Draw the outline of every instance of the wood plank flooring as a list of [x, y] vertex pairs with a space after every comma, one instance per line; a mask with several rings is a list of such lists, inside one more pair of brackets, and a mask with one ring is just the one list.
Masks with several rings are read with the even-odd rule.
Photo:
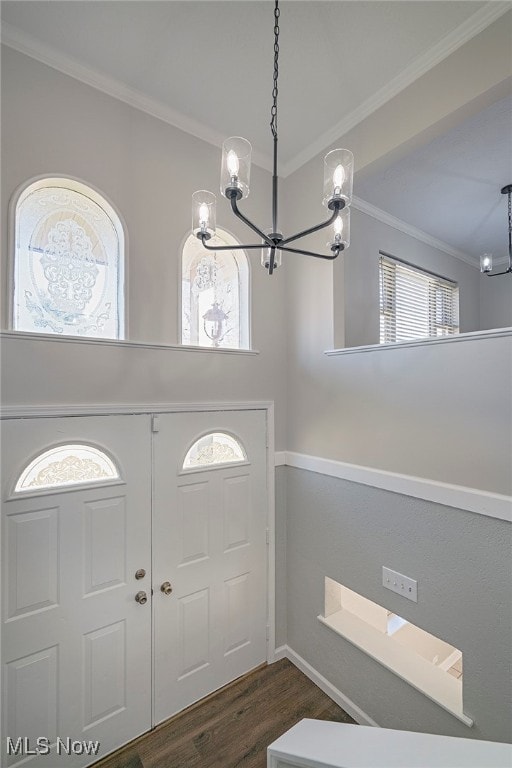
[[292, 664], [285, 659], [272, 665], [259, 668], [184, 711], [100, 762], [95, 763], [94, 768], [266, 768], [266, 747], [304, 717], [353, 723], [352, 718], [340, 708]]

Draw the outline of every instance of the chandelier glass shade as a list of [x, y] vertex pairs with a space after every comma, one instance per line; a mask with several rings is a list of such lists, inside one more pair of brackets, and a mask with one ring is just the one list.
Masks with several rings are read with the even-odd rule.
[[[350, 205], [352, 197], [354, 157], [349, 149], [334, 149], [324, 157], [323, 204], [331, 214], [325, 221], [287, 237], [280, 232], [278, 222], [278, 152], [277, 111], [279, 62], [279, 0], [275, 0], [274, 13], [274, 68], [270, 127], [273, 139], [272, 210], [272, 227], [260, 229], [239, 210], [238, 203], [249, 195], [252, 145], [243, 137], [230, 137], [223, 143], [221, 168], [220, 193], [230, 202], [232, 213], [256, 234], [259, 242], [234, 246], [212, 246], [207, 243], [215, 235], [216, 217], [216, 199], [214, 194], [205, 190], [194, 192], [192, 199], [192, 232], [200, 240], [206, 250], [216, 251], [226, 249], [261, 250], [261, 264], [271, 273], [280, 265], [282, 252], [306, 255], [318, 258], [332, 260], [349, 247], [350, 239]], [[327, 253], [319, 253], [289, 246], [290, 244], [331, 225], [332, 229], [327, 245]]]
[[508, 265], [507, 269], [501, 272], [493, 272], [493, 257], [491, 253], [485, 253], [480, 256], [480, 271], [490, 277], [495, 276], [512, 273], [512, 203], [511, 199], [512, 193], [512, 184], [508, 184], [501, 189], [501, 193], [508, 196]]

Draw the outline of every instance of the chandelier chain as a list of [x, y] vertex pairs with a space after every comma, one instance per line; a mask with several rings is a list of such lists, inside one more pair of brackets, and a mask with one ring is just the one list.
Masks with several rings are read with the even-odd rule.
[[275, 1], [274, 18], [274, 60], [273, 83], [273, 88], [272, 93], [273, 103], [271, 109], [271, 118], [270, 125], [272, 134], [275, 139], [277, 138], [277, 103], [278, 93], [279, 55], [279, 21], [280, 11], [278, 3], [278, 0]]
[[[324, 203], [330, 214], [327, 220], [287, 237], [279, 231], [278, 220], [278, 96], [280, 17], [279, 0], [274, 0], [273, 27], [274, 34], [272, 99], [270, 113], [270, 127], [273, 138], [272, 203], [272, 224], [270, 230], [264, 231], [257, 226], [240, 211], [237, 202], [248, 195], [251, 147], [248, 141], [240, 137], [232, 137], [224, 142], [221, 172], [221, 190], [230, 203], [233, 214], [257, 234], [260, 243], [218, 246], [209, 245], [208, 241], [215, 235], [215, 197], [212, 193], [202, 190], [193, 194], [193, 232], [207, 251], [257, 249], [262, 251], [262, 263], [271, 275], [281, 262], [281, 252], [297, 254], [330, 260], [336, 259], [341, 251], [349, 246], [348, 215], [341, 220], [340, 212], [351, 203], [353, 157], [351, 151], [341, 149], [331, 150], [324, 163]], [[330, 253], [318, 253], [307, 250], [290, 247], [290, 244], [336, 223], [339, 218], [333, 237], [329, 243]], [[210, 206], [212, 211], [211, 217], [203, 211]], [[338, 182], [339, 170], [343, 170], [343, 180]], [[242, 155], [245, 162], [239, 162]]]

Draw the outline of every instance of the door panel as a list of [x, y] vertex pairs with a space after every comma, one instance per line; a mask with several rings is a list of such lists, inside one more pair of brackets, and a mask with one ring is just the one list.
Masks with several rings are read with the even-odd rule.
[[[266, 526], [267, 522], [266, 449], [266, 413], [262, 411], [171, 413], [159, 416], [159, 430], [154, 436], [154, 573], [155, 723], [161, 721], [265, 661], [266, 657], [267, 589]], [[182, 471], [183, 461], [194, 440], [210, 432], [224, 432], [235, 436], [244, 447], [248, 461], [232, 462], [229, 449], [213, 446], [204, 453], [206, 463], [219, 454], [233, 463], [194, 466], [194, 471]], [[172, 584], [172, 592], [166, 595], [159, 588], [166, 580]]]
[[[3, 635], [4, 713], [2, 748], [6, 750], [6, 739], [26, 738], [29, 749], [35, 749], [37, 737], [45, 737], [55, 746], [57, 738], [101, 742], [97, 756], [70, 755], [53, 747], [50, 755], [28, 757], [20, 749], [17, 755], [5, 756], [5, 766], [27, 760], [30, 764], [84, 766], [151, 727], [151, 602], [140, 606], [133, 598], [141, 588], [151, 595], [151, 454], [150, 421], [148, 416], [115, 416], [9, 420], [2, 423], [3, 461], [3, 554], [2, 558], [4, 595]], [[85, 443], [100, 446], [118, 463], [123, 481], [116, 484], [93, 484], [39, 492], [12, 493], [17, 478], [30, 459], [53, 445]], [[134, 579], [136, 569], [145, 568], [148, 574], [142, 582]]]

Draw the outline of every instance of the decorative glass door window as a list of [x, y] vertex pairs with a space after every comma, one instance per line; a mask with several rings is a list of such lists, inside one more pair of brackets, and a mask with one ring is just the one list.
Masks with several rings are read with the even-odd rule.
[[[249, 330], [249, 267], [247, 258], [244, 251], [228, 251], [206, 252], [199, 240], [192, 235], [186, 241], [182, 256], [181, 303], [182, 306], [181, 337], [182, 344], [217, 348], [250, 348]], [[227, 233], [217, 229], [217, 234], [211, 240], [209, 244], [222, 246], [239, 244]]]
[[91, 446], [79, 444], [69, 444], [51, 449], [37, 456], [25, 469], [21, 474], [15, 486], [15, 493], [43, 490], [87, 483], [99, 482], [119, 479], [120, 475], [118, 470], [112, 460], [103, 452]]
[[15, 235], [13, 325], [15, 330], [105, 338], [124, 338], [123, 276], [124, 260], [124, 242], [123, 229], [119, 218], [108, 202], [90, 187], [69, 179], [47, 178], [27, 186], [17, 200], [15, 212]]
[[239, 463], [247, 460], [243, 446], [233, 437], [225, 433], [210, 433], [197, 440], [187, 452], [183, 465], [183, 470], [192, 469], [196, 470], [203, 467], [210, 467], [216, 465]]

